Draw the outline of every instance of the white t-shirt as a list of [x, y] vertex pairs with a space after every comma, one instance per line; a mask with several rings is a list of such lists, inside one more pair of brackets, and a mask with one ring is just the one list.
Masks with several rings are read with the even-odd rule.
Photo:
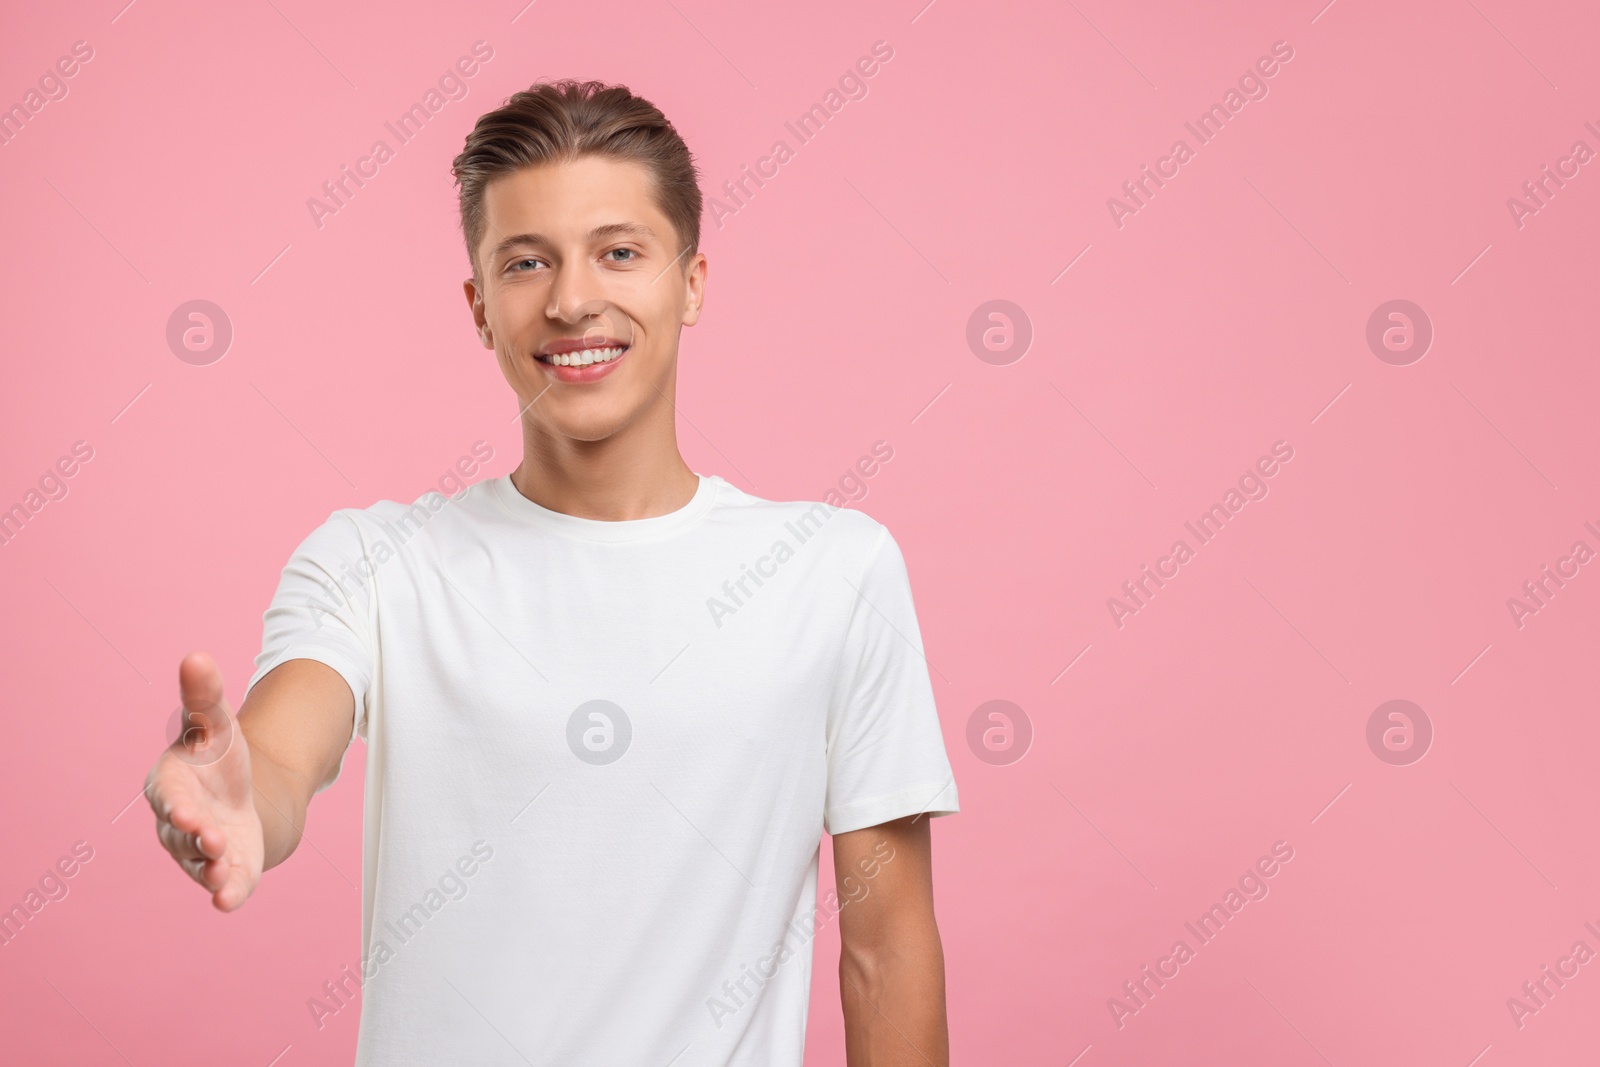
[[819, 839], [924, 811], [934, 817], [959, 810], [902, 553], [885, 527], [863, 513], [812, 502], [768, 502], [703, 474], [693, 499], [672, 514], [619, 522], [574, 517], [535, 505], [504, 476], [479, 482], [452, 499], [430, 492], [409, 507], [390, 501], [336, 512], [295, 550], [264, 620], [264, 642], [250, 685], [287, 659], [312, 658], [339, 670], [356, 698], [355, 732], [368, 743], [363, 856], [363, 959], [343, 975], [345, 996], [323, 995], [306, 1005], [319, 1024], [362, 991], [357, 1067], [504, 1064], [798, 1067], [802, 1060], [815, 929], [838, 915], [837, 896], [817, 904]]

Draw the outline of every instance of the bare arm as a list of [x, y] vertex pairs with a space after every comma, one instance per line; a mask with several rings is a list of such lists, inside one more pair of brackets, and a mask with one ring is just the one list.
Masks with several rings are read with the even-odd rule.
[[145, 793], [155, 814], [158, 839], [189, 876], [212, 892], [213, 905], [224, 911], [236, 910], [253, 893], [262, 872], [284, 861], [299, 843], [312, 795], [336, 771], [353, 727], [354, 698], [346, 682], [333, 668], [312, 660], [289, 660], [266, 675], [250, 692], [236, 719], [227, 707], [220, 673], [207, 655], [195, 653], [184, 658], [179, 673], [186, 731], [159, 757], [146, 778]]
[[333, 668], [316, 660], [296, 659], [285, 662], [263, 677], [247, 696], [236, 720], [248, 741], [251, 756], [256, 803], [265, 841], [264, 869], [269, 869], [289, 858], [300, 840], [313, 794], [337, 772], [354, 726], [354, 699], [348, 684]]
[[841, 931], [840, 983], [845, 1025], [847, 1063], [852, 1067], [948, 1067], [949, 1057], [942, 947], [934, 916], [931, 869], [931, 838], [927, 816], [916, 816], [834, 836], [833, 845]]

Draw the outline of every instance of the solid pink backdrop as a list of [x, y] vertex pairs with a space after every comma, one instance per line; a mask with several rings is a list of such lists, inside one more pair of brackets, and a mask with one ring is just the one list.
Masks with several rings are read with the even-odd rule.
[[[881, 440], [894, 450], [856, 505], [889, 526], [904, 547], [963, 811], [933, 824], [955, 1063], [1547, 1065], [1600, 1054], [1600, 964], [1561, 964], [1579, 941], [1600, 952], [1595, 703], [1600, 567], [1587, 561], [1532, 614], [1507, 603], [1581, 542], [1600, 551], [1593, 315], [1600, 176], [1576, 162], [1535, 213], [1507, 205], [1582, 142], [1600, 151], [1595, 10], [1579, 3], [970, 4], [486, 3], [338, 8], [296, 0], [234, 6], [113, 1], [12, 11], [0, 44], [0, 106], [17, 102], [83, 40], [93, 55], [0, 151], [7, 258], [0, 510], [19, 503], [79, 440], [93, 457], [0, 550], [9, 735], [0, 782], [6, 824], [0, 907], [9, 908], [80, 840], [94, 855], [0, 952], [7, 1063], [344, 1065], [357, 1039], [354, 1006], [317, 1029], [305, 1001], [359, 955], [361, 744], [313, 807], [305, 845], [238, 914], [218, 914], [157, 846], [140, 788], [176, 707], [176, 663], [193, 648], [216, 656], [236, 707], [261, 638], [261, 617], [290, 549], [334, 509], [418, 497], [484, 439], [500, 476], [520, 459], [515, 400], [470, 328], [449, 162], [476, 116], [541, 76], [619, 80], [662, 107], [697, 154], [706, 194], [707, 312], [682, 340], [679, 433], [689, 464], [769, 499], [819, 499]], [[817, 942], [807, 1064], [842, 1063], [835, 924]], [[216, 303], [234, 330], [222, 359], [194, 366], [168, 347], [168, 318], [191, 299]], [[385, 129], [479, 40], [494, 54], [407, 145]], [[1208, 944], [1187, 929], [1279, 841], [1294, 853]], [[991, 699], [1020, 705], [1034, 736], [1023, 758], [968, 745], [970, 717]], [[1368, 346], [1368, 318], [1394, 299], [1420, 307], [1434, 334], [1423, 357]], [[1186, 529], [1279, 442], [1294, 452], [1207, 544]], [[807, 144], [787, 129], [882, 40], [894, 53]], [[1187, 129], [1279, 43], [1293, 50], [1207, 144]], [[337, 213], [315, 221], [306, 203], [383, 138], [396, 152]], [[1019, 315], [976, 323], [1014, 331], [1009, 352], [969, 346], [969, 319], [992, 299], [1020, 306], [1033, 340], [1016, 360]], [[1368, 719], [1396, 698], [1421, 708], [1433, 737], [1420, 761], [1420, 734], [1368, 744]], [[722, 191], [782, 139], [794, 154], [742, 204]], [[1522, 989], [1548, 964], [1572, 975], [1536, 1002]], [[1170, 575], [1137, 603], [1122, 591], [1149, 565]], [[1149, 965], [1170, 976], [1137, 1000], [1123, 988]], [[1122, 189], [1149, 165], [1169, 174], [1135, 201]], [[1193, 558], [1160, 564], [1180, 538]], [[1179, 138], [1193, 158], [1161, 164]], [[1180, 938], [1193, 958], [1161, 964]]]

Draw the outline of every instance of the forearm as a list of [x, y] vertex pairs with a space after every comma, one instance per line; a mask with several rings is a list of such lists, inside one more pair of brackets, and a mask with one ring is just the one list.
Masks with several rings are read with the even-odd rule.
[[845, 947], [840, 960], [840, 981], [845, 1027], [847, 1064], [851, 1067], [948, 1067], [949, 1057], [942, 948], [936, 926], [931, 921], [870, 947]]
[[262, 830], [263, 844], [263, 871], [283, 862], [293, 853], [303, 834], [309, 801], [295, 776], [262, 752], [252, 752], [251, 768], [253, 777], [255, 806]]
[[318, 787], [335, 774], [353, 731], [354, 701], [346, 681], [330, 667], [315, 660], [296, 659], [285, 662], [263, 677], [249, 693], [236, 721], [248, 743], [255, 807], [263, 833], [263, 871], [282, 863], [293, 853], [303, 835], [308, 809]]

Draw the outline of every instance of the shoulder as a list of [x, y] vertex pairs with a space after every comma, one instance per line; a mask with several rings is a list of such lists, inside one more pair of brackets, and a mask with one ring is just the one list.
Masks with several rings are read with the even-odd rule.
[[859, 572], [894, 541], [886, 526], [862, 511], [817, 500], [772, 500], [756, 496], [723, 481], [719, 487], [717, 505], [724, 522], [770, 532], [797, 548], [803, 545], [825, 547], [825, 554], [845, 568]]
[[381, 499], [363, 507], [346, 507], [335, 510], [304, 538], [300, 551], [323, 551], [358, 557], [376, 545], [403, 543], [430, 527], [436, 529], [450, 522], [481, 514], [486, 506], [491, 485], [487, 480], [473, 484], [452, 497], [435, 490], [427, 491], [409, 502]]

